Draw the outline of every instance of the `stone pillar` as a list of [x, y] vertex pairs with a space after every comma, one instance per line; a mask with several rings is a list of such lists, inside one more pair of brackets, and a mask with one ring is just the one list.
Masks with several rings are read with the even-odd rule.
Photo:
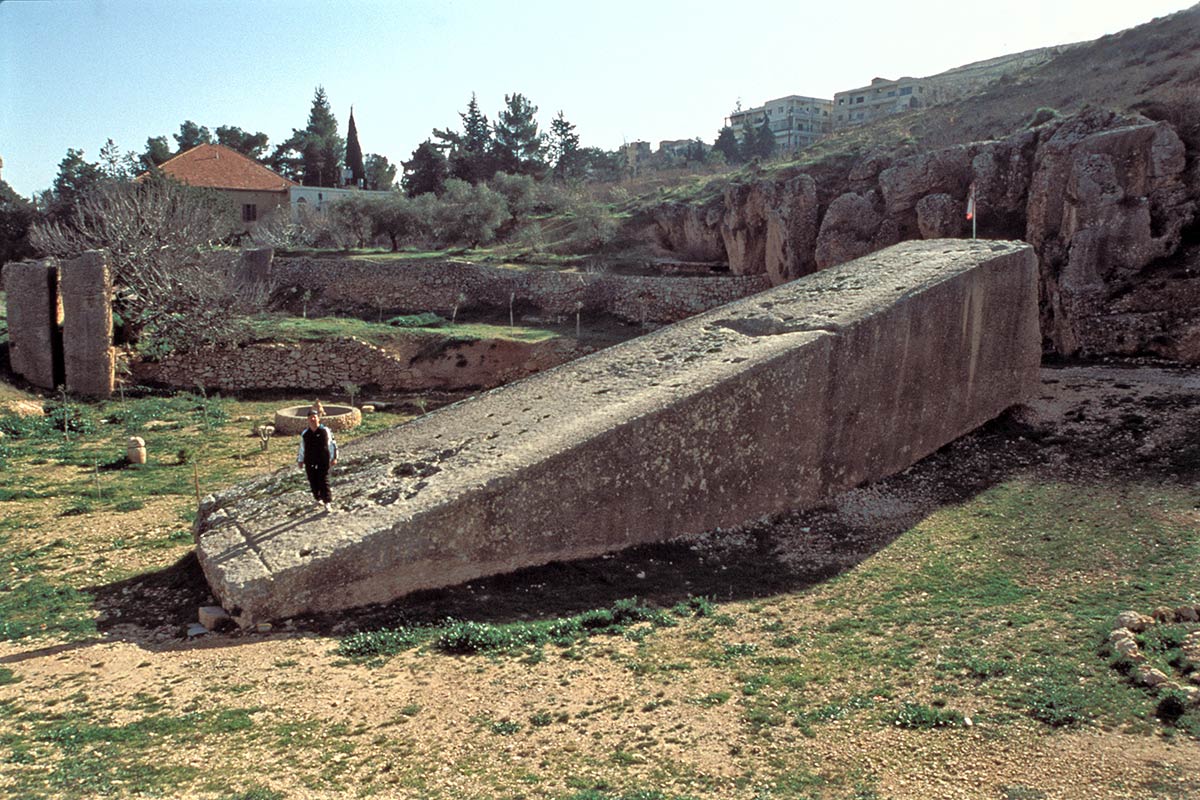
[[3, 284], [6, 297], [9, 338], [9, 357], [12, 370], [34, 385], [51, 390], [63, 382], [61, 343], [58, 329], [61, 313], [58, 293], [56, 264], [53, 259], [43, 261], [29, 261], [9, 263], [3, 267]]
[[246, 282], [257, 283], [265, 283], [269, 281], [274, 252], [272, 247], [264, 247], [265, 248], [248, 249], [241, 251], [239, 275], [240, 279]]
[[110, 275], [105, 254], [99, 251], [89, 251], [61, 265], [60, 276], [63, 310], [63, 341], [66, 388], [69, 393], [96, 397], [110, 397], [114, 388], [114, 353], [112, 345], [112, 295]]

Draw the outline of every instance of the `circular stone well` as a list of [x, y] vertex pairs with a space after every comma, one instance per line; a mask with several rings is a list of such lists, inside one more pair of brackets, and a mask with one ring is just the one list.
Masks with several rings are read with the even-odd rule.
[[[275, 435], [299, 435], [307, 426], [307, 413], [313, 406], [309, 404], [284, 408], [275, 411]], [[332, 431], [346, 430], [361, 424], [362, 415], [360, 410], [352, 406], [327, 404], [323, 406], [325, 412], [321, 417], [321, 423]]]

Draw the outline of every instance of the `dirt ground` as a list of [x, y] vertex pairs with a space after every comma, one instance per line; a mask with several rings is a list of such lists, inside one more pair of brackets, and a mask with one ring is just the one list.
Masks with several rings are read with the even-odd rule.
[[[811, 625], [822, 613], [819, 605], [799, 599], [800, 593], [860, 564], [929, 513], [1017, 473], [1085, 477], [1178, 475], [1183, 460], [1200, 456], [1200, 371], [1128, 364], [1045, 367], [1040, 395], [898, 476], [845, 494], [828, 507], [737, 530], [580, 562], [560, 563], [408, 598], [400, 604], [329, 617], [291, 620], [268, 632], [226, 632], [185, 639], [179, 634], [211, 598], [186, 544], [175, 549], [176, 564], [120, 584], [94, 587], [101, 638], [83, 643], [1, 642], [0, 663], [21, 678], [0, 688], [0, 700], [61, 704], [81, 693], [111, 708], [113, 725], [138, 718], [147, 695], [168, 709], [252, 705], [254, 720], [278, 729], [326, 731], [316, 740], [246, 744], [207, 736], [161, 758], [228, 776], [229, 789], [259, 784], [284, 798], [383, 797], [563, 797], [609, 780], [615, 751], [627, 782], [674, 797], [1091, 798], [1200, 797], [1200, 746], [1195, 741], [1086, 727], [1069, 732], [1016, 722], [998, 733], [980, 725], [950, 737], [837, 720], [817, 727], [811, 737], [785, 727], [764, 738], [731, 721], [730, 704], [697, 705], [693, 699], [728, 689], [728, 670], [697, 668], [674, 676], [660, 654], [687, 645], [685, 628], [658, 631], [649, 654], [636, 640], [615, 638], [591, 645], [581, 660], [462, 657], [412, 650], [377, 664], [347, 664], [334, 653], [334, 636], [383, 624], [461, 619], [502, 622], [572, 614], [636, 595], [662, 608], [695, 596], [711, 596], [728, 615]], [[868, 788], [826, 794], [794, 785], [747, 786], [738, 777], [782, 763], [798, 755], [833, 775], [862, 775]], [[64, 518], [53, 536], [98, 543], [163, 524], [169, 499], [123, 515]], [[527, 730], [515, 736], [495, 736], [494, 723], [513, 720]], [[532, 727], [524, 722], [542, 711], [572, 722]], [[168, 796], [228, 797], [210, 785]], [[711, 790], [698, 793], [696, 775], [704, 775]]]

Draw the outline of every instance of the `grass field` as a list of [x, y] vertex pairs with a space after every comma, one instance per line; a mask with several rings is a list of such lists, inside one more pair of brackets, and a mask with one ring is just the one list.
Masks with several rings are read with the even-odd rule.
[[[1188, 798], [1200, 791], [1200, 713], [1130, 681], [1129, 666], [1105, 644], [1117, 612], [1200, 603], [1197, 396], [1153, 391], [1158, 411], [1136, 423], [1110, 379], [1105, 397], [1063, 402], [1064, 414], [1030, 423], [1004, 419], [933, 455], [904, 475], [847, 494], [830, 506], [692, 540], [639, 548], [617, 556], [532, 569], [346, 614], [291, 620], [265, 633], [235, 631], [189, 639], [184, 630], [208, 595], [191, 555], [189, 525], [197, 494], [291, 462], [290, 442], [274, 442], [266, 453], [248, 430], [278, 405], [183, 394], [100, 404], [52, 403], [46, 422], [1, 421], [5, 464], [0, 481], [0, 788], [12, 797], [136, 796], [234, 798], [382, 797], [679, 800], [686, 798], [1129, 797]], [[1195, 672], [1179, 650], [1187, 626], [1161, 624], [1141, 637], [1150, 662], [1186, 685]], [[145, 436], [152, 459], [143, 469], [122, 464], [126, 435]], [[369, 415], [364, 433], [403, 420]]]

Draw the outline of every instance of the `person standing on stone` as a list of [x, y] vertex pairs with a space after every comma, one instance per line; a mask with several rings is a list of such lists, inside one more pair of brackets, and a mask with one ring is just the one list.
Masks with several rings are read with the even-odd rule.
[[305, 470], [314, 499], [327, 513], [332, 511], [332, 496], [328, 481], [329, 468], [337, 463], [337, 446], [331, 431], [320, 423], [320, 415], [316, 409], [310, 409], [307, 415], [308, 427], [301, 433], [297, 464]]

